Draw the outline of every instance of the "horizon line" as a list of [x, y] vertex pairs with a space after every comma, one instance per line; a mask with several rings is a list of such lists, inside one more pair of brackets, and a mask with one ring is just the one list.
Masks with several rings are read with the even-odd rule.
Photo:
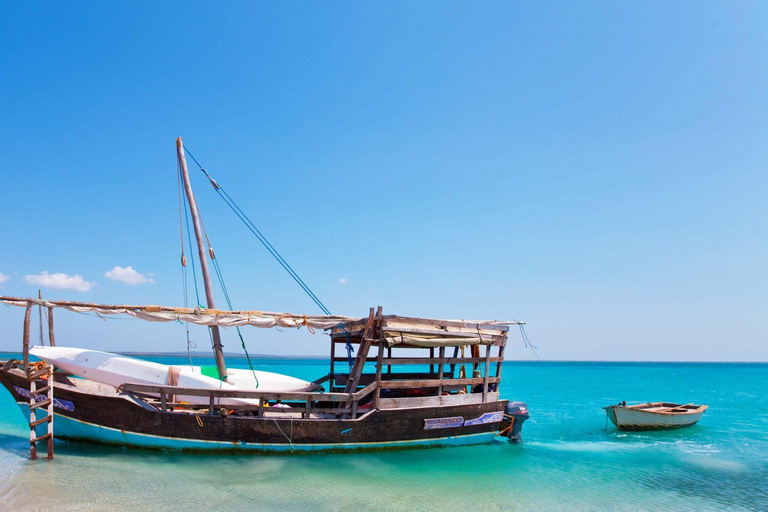
[[[588, 359], [581, 360], [575, 359], [505, 359], [505, 362], [560, 363], [637, 363], [702, 364], [768, 364], [768, 361], [712, 360], [610, 360]], [[151, 356], [180, 357], [187, 356], [187, 352], [128, 351], [113, 352], [118, 355], [133, 356]], [[254, 354], [250, 358], [279, 359], [330, 359], [329, 355], [290, 355], [268, 354]], [[191, 358], [197, 359], [214, 357], [214, 355], [206, 352], [197, 351], [190, 354]], [[246, 359], [246, 355], [234, 353], [224, 353], [225, 357], [231, 359]], [[22, 354], [18, 351], [0, 350], [4, 354]]]

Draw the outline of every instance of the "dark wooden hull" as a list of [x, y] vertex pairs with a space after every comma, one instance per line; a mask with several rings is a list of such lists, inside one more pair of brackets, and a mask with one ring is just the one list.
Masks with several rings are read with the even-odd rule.
[[[59, 403], [55, 408], [54, 434], [57, 439], [94, 442], [158, 449], [198, 450], [309, 451], [372, 450], [479, 443], [491, 441], [503, 426], [502, 413], [507, 402], [503, 400], [472, 404], [369, 411], [356, 419], [316, 419], [194, 415], [180, 412], [163, 412], [145, 407], [123, 395], [80, 391], [77, 386], [60, 383], [58, 376], [54, 395]], [[0, 371], [0, 381], [24, 411], [28, 400], [23, 391], [29, 389], [29, 383], [24, 377], [12, 371]], [[439, 428], [426, 428], [428, 424], [435, 427], [441, 418], [463, 418], [461, 426], [452, 426], [449, 420]], [[462, 423], [482, 418], [488, 421], [467, 425]]]

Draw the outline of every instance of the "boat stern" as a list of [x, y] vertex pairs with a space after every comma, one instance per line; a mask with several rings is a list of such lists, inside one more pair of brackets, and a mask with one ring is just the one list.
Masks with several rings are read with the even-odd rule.
[[616, 409], [620, 406], [614, 405], [610, 406], [608, 406], [603, 408], [605, 411], [608, 419], [618, 428], [620, 428], [616, 414]]

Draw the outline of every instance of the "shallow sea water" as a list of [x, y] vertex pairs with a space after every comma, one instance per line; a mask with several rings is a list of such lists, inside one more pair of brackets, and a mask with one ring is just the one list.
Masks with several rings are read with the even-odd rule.
[[[699, 511], [720, 510], [768, 510], [768, 364], [596, 363], [551, 363], [507, 362], [503, 368], [502, 396], [527, 401], [532, 417], [524, 426], [524, 443], [517, 445], [502, 443], [463, 447], [348, 454], [257, 455], [197, 454], [139, 451], [85, 444], [57, 443], [56, 460], [28, 461], [28, 431], [20, 411], [4, 390], [0, 391], [0, 509], [5, 510], [276, 510], [501, 510], [626, 511], [651, 510]], [[644, 433], [618, 433], [612, 425], [607, 428], [602, 406], [623, 400], [695, 402], [711, 405], [699, 425], [679, 431]], [[327, 372], [327, 360], [258, 359], [258, 367], [311, 380]], [[168, 364], [184, 364], [180, 358], [154, 358]], [[234, 360], [229, 365], [244, 368], [244, 360]], [[197, 360], [196, 364], [213, 364], [212, 360]]]

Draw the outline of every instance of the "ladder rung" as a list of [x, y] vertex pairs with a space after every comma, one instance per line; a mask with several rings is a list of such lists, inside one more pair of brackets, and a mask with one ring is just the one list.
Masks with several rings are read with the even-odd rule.
[[35, 372], [29, 374], [27, 378], [29, 379], [27, 380], [33, 380], [45, 375], [49, 374], [51, 372], [50, 367], [47, 367], [42, 369]]
[[39, 437], [33, 438], [35, 439], [30, 440], [30, 444], [36, 443], [38, 442], [49, 438], [53, 435], [49, 433]]
[[51, 404], [51, 399], [47, 399], [47, 400], [41, 402], [37, 402], [30, 404], [29, 408], [31, 410], [43, 407], [46, 407]]
[[49, 385], [44, 387], [43, 387], [34, 391], [31, 391], [30, 394], [36, 394], [47, 393], [51, 388], [51, 386]]
[[51, 421], [52, 417], [53, 416], [47, 416], [43, 418], [30, 423], [30, 428], [33, 428], [44, 423]]

